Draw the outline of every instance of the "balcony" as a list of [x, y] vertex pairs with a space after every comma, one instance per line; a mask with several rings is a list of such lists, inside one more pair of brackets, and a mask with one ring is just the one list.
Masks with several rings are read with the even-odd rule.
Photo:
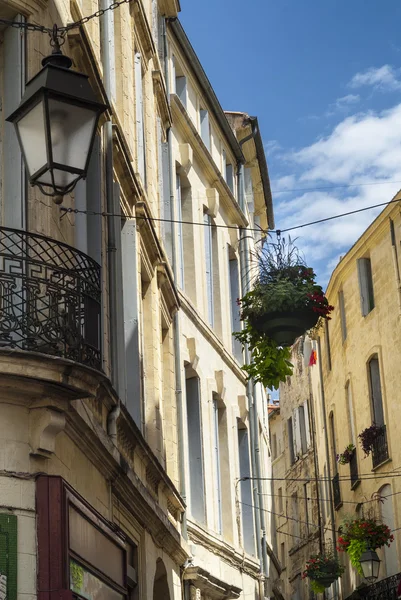
[[358, 470], [358, 466], [356, 449], [355, 449], [352, 454], [351, 459], [349, 465], [350, 465], [350, 469], [351, 489], [353, 490], [357, 487], [360, 482], [360, 480]]
[[391, 576], [376, 583], [362, 588], [347, 598], [347, 600], [352, 600], [355, 598], [370, 600], [397, 600], [398, 597], [397, 592], [397, 588], [401, 577], [401, 573]]
[[387, 440], [386, 427], [387, 426], [383, 425], [383, 429], [381, 433], [377, 435], [377, 436], [373, 443], [372, 462], [373, 468], [375, 468], [389, 459], [388, 447]]
[[333, 477], [332, 481], [333, 491], [333, 497], [335, 509], [337, 510], [341, 507], [342, 503], [340, 484], [339, 474], [338, 473]]
[[101, 371], [102, 363], [100, 345], [101, 286], [101, 270], [99, 265], [90, 257], [66, 244], [43, 236], [23, 231], [0, 227], [0, 348], [8, 347], [60, 357], [72, 360]]

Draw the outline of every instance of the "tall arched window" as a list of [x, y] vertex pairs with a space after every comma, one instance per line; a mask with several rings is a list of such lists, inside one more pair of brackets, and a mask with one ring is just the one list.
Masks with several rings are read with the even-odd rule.
[[[386, 484], [380, 489], [379, 494], [381, 498], [380, 504], [381, 516], [383, 521], [391, 530], [395, 530], [395, 522], [393, 504], [392, 490], [390, 485]], [[396, 544], [395, 540], [390, 546], [391, 547], [384, 546], [384, 557], [386, 576], [388, 577], [399, 572], [398, 559]]]
[[378, 425], [385, 425], [382, 397], [382, 393], [379, 362], [377, 354], [370, 359], [368, 364], [369, 376], [370, 392], [372, 412], [373, 421]]

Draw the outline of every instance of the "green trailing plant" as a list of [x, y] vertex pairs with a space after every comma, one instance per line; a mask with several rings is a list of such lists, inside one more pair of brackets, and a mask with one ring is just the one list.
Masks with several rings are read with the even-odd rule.
[[[254, 288], [237, 301], [241, 308], [241, 319], [244, 325], [242, 332], [234, 332], [234, 336], [243, 346], [247, 345], [252, 354], [252, 362], [242, 367], [248, 377], [260, 382], [266, 387], [279, 387], [280, 382], [285, 382], [287, 377], [292, 375], [291, 351], [288, 347], [298, 335], [302, 335], [307, 328], [315, 326], [319, 319], [330, 319], [329, 315], [333, 307], [329, 305], [321, 287], [316, 284], [314, 271], [306, 266], [297, 249], [289, 239], [288, 244], [283, 238], [276, 243], [266, 244], [257, 254], [258, 272], [254, 281]], [[307, 315], [306, 321], [310, 324], [302, 330], [304, 322], [301, 316], [300, 328], [293, 337], [285, 340], [268, 329], [269, 336], [265, 330], [269, 317], [284, 313], [291, 315], [297, 311]]]
[[82, 588], [84, 575], [84, 571], [82, 567], [73, 561], [70, 561], [70, 575], [72, 587], [76, 592], [80, 592]]
[[390, 529], [386, 524], [379, 523], [374, 519], [370, 518], [362, 519], [354, 519], [345, 521], [341, 528], [341, 535], [338, 539], [337, 546], [337, 550], [347, 552], [351, 563], [358, 572], [362, 574], [360, 559], [363, 553], [367, 550], [375, 550], [385, 545], [390, 546], [394, 539]]
[[324, 593], [326, 589], [326, 586], [316, 580], [311, 580], [310, 585], [311, 590], [315, 593], [317, 594], [320, 593]]
[[343, 453], [337, 454], [337, 462], [342, 465], [345, 465], [350, 463], [356, 449], [354, 444], [349, 444], [345, 449]]
[[253, 378], [255, 382], [259, 382], [265, 387], [274, 388], [278, 388], [280, 383], [285, 381], [287, 376], [291, 376], [293, 372], [293, 366], [290, 360], [291, 356], [291, 352], [289, 348], [278, 347], [274, 341], [254, 330], [248, 322], [245, 328], [240, 332], [233, 334], [240, 342], [244, 346], [246, 343], [252, 353], [252, 362], [243, 366], [242, 369], [246, 372], [248, 379]]

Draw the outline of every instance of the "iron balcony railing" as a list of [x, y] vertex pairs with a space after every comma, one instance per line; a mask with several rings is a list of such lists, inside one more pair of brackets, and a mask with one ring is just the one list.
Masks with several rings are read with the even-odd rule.
[[374, 583], [358, 590], [358, 596], [355, 596], [355, 593], [346, 600], [350, 600], [357, 597], [364, 600], [397, 600], [398, 597], [397, 590], [401, 577], [401, 573], [399, 573]]
[[351, 489], [354, 489], [360, 481], [359, 476], [358, 469], [358, 465], [356, 449], [352, 453], [351, 457], [349, 465], [350, 465], [350, 473], [351, 485]]
[[381, 433], [379, 433], [373, 443], [373, 447], [372, 458], [373, 468], [377, 467], [377, 466], [386, 461], [389, 457], [387, 439], [386, 426], [383, 424]]
[[10, 347], [68, 358], [101, 371], [102, 366], [100, 336], [101, 294], [101, 268], [95, 261], [83, 253], [64, 243], [36, 234], [8, 228], [0, 227], [0, 347]]
[[342, 502], [341, 495], [340, 482], [339, 475], [338, 473], [333, 477], [332, 481], [333, 491], [333, 497], [335, 509], [337, 509], [341, 506]]

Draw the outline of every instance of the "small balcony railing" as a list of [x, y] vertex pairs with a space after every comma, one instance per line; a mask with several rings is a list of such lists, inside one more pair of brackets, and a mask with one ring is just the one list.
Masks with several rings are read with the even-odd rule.
[[389, 458], [387, 438], [386, 427], [387, 426], [383, 425], [382, 431], [376, 438], [373, 443], [373, 448], [372, 457], [373, 469], [379, 465], [384, 462]]
[[338, 473], [333, 477], [332, 481], [333, 491], [333, 497], [335, 509], [338, 509], [342, 504], [341, 494], [340, 483], [339, 475]]
[[351, 489], [354, 489], [358, 484], [360, 482], [358, 470], [358, 465], [356, 449], [355, 449], [352, 454], [351, 459], [349, 464], [350, 466]]
[[[359, 590], [358, 589], [359, 598], [369, 600], [397, 600], [398, 597], [397, 592], [397, 588], [401, 578], [401, 573], [400, 573], [381, 580], [376, 583], [367, 586]], [[350, 596], [347, 600], [349, 600], [354, 596]]]
[[99, 370], [102, 366], [100, 344], [101, 289], [101, 270], [99, 265], [90, 257], [66, 244], [41, 235], [0, 227], [0, 347], [9, 347], [38, 352], [70, 359]]

